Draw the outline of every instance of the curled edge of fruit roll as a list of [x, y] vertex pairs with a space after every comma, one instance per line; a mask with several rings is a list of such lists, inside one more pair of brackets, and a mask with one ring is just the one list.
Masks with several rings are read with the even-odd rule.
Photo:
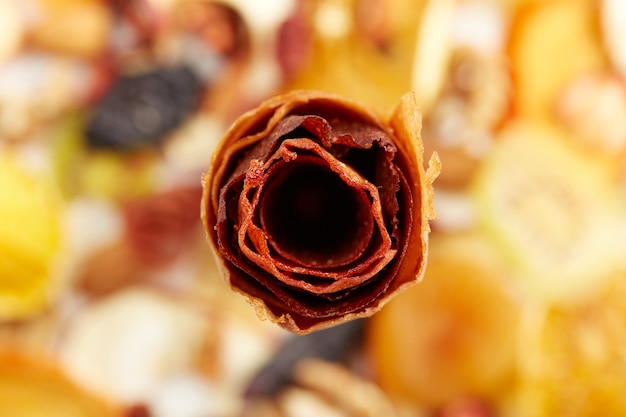
[[[421, 116], [414, 92], [405, 94], [387, 122], [377, 114], [358, 102], [328, 92], [297, 90], [270, 99], [243, 115], [232, 124], [215, 151], [208, 171], [202, 177], [203, 190], [201, 216], [205, 230], [223, 276], [233, 290], [245, 296], [261, 319], [267, 319], [292, 332], [302, 334], [375, 313], [397, 293], [420, 281], [425, 270], [428, 248], [429, 220], [435, 219], [432, 184], [442, 168], [436, 152], [431, 156], [428, 167], [424, 169], [423, 144], [420, 136]], [[375, 232], [364, 233], [369, 243], [350, 254], [345, 264], [321, 265], [322, 257], [306, 259], [299, 253], [288, 253], [292, 248], [279, 247], [285, 243], [258, 220], [269, 203], [254, 204], [260, 200], [266, 182], [272, 183], [271, 170], [281, 163], [283, 168], [300, 156], [314, 159], [343, 182], [358, 206], [367, 200], [371, 206], [364, 222], [374, 223]], [[373, 183], [356, 168], [341, 160], [337, 147], [345, 146], [346, 156], [351, 150], [377, 152], [383, 156], [374, 154], [374, 169], [392, 177], [392, 189]], [[233, 181], [254, 181], [257, 175], [264, 176], [256, 191], [246, 184], [246, 192], [233, 190]], [[284, 145], [296, 142], [307, 146], [280, 153]], [[293, 128], [285, 127], [292, 118], [308, 119]], [[357, 232], [347, 246], [363, 245], [357, 242], [364, 234]], [[244, 225], [248, 220], [262, 225]], [[236, 194], [227, 201], [227, 192]], [[246, 226], [248, 235], [240, 233]], [[242, 260], [241, 253], [249, 257]], [[255, 196], [248, 201], [249, 193]]]

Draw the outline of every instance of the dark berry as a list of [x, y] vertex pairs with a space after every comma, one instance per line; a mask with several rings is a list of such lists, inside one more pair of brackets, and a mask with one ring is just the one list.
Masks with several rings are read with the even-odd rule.
[[86, 135], [89, 145], [98, 148], [131, 149], [160, 143], [166, 135], [178, 127], [197, 107], [201, 98], [202, 83], [191, 70], [185, 67], [158, 68], [153, 71], [136, 75], [121, 76], [94, 107], [87, 126]]

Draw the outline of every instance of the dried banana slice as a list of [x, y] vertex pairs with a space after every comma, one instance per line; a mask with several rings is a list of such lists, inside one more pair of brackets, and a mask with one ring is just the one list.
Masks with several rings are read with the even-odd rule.
[[619, 257], [619, 246], [620, 204], [615, 186], [611, 181], [609, 168], [599, 160], [585, 154], [565, 132], [552, 125], [517, 121], [509, 124], [500, 134], [495, 146], [478, 171], [472, 189], [476, 200], [478, 221], [495, 239], [506, 252], [515, 266], [524, 288], [545, 302], [566, 302], [579, 301], [602, 287], [603, 283], [616, 267]]

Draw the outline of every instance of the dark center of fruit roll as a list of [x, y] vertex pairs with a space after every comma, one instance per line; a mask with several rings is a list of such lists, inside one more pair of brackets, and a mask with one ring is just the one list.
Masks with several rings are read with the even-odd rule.
[[367, 247], [372, 235], [374, 224], [370, 210], [371, 203], [363, 190], [350, 187], [322, 161], [317, 158], [300, 157], [296, 161], [286, 164], [271, 176], [261, 199], [262, 203], [259, 210], [261, 226], [268, 235], [270, 243], [276, 251], [286, 258], [307, 265], [323, 265], [330, 266], [343, 263], [353, 259], [355, 253], [362, 254]]

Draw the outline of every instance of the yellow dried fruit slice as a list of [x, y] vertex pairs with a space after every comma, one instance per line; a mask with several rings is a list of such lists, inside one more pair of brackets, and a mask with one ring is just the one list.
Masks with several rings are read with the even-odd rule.
[[40, 311], [47, 303], [51, 284], [50, 269], [60, 245], [60, 235], [58, 215], [59, 205], [55, 192], [49, 181], [30, 174], [9, 155], [0, 156], [0, 319], [15, 319], [27, 317]]
[[619, 260], [620, 203], [615, 186], [611, 179], [611, 169], [607, 164], [585, 153], [568, 134], [553, 125], [518, 121], [511, 123], [502, 130], [495, 145], [476, 174], [472, 195], [476, 200], [478, 222], [506, 252], [516, 270], [524, 289], [544, 301], [561, 303], [577, 302], [595, 293], [615, 270]]

